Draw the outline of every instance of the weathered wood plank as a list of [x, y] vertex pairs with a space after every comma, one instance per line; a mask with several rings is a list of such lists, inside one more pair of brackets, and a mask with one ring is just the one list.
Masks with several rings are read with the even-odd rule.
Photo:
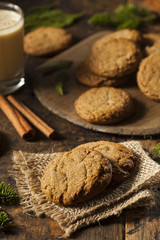
[[153, 240], [159, 240], [160, 238], [160, 205], [157, 204], [156, 206], [149, 210], [136, 209], [135, 211], [131, 210], [128, 210], [127, 214], [126, 212], [126, 220], [125, 237], [126, 240], [138, 240], [142, 239], [149, 240], [155, 239]]

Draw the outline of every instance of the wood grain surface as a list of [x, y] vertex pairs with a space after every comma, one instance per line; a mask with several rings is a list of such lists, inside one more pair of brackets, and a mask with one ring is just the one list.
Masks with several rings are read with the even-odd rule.
[[[140, 91], [137, 86], [136, 79], [136, 72], [122, 88], [128, 92], [132, 97], [134, 101], [135, 108], [135, 112], [133, 116], [126, 120], [117, 124], [111, 125], [101, 125], [89, 123], [79, 117], [76, 113], [74, 107], [74, 103], [77, 98], [84, 92], [89, 88], [77, 82], [75, 75], [75, 71], [80, 62], [87, 57], [88, 57], [91, 51], [91, 46], [94, 41], [99, 38], [111, 32], [98, 32], [55, 57], [52, 58], [38, 68], [33, 75], [33, 87], [37, 97], [42, 104], [51, 111], [61, 117], [73, 123], [86, 128], [107, 133], [134, 135], [147, 135], [156, 134], [160, 133], [160, 104], [153, 101], [144, 96]], [[64, 95], [62, 96], [58, 93], [55, 87], [56, 73], [45, 76], [43, 75], [43, 71], [48, 67], [58, 63], [61, 60], [69, 60], [74, 61], [68, 72], [70, 77], [69, 80], [64, 83]]]
[[[49, 140], [42, 134], [36, 130], [36, 136], [33, 141], [27, 142], [21, 139], [11, 124], [0, 110], [0, 181], [4, 181], [11, 184], [14, 189], [16, 189], [15, 181], [10, 172], [12, 168], [12, 154], [14, 150], [19, 150], [38, 153], [47, 153], [55, 151], [67, 151], [85, 142], [101, 140], [106, 140], [118, 142], [135, 139], [140, 141], [145, 150], [152, 154], [152, 157], [158, 160], [153, 153], [153, 148], [160, 139], [160, 134], [152, 136], [131, 136], [110, 134], [96, 131], [92, 131], [88, 129], [74, 124], [54, 114], [41, 104], [35, 95], [32, 88], [30, 76], [39, 65], [46, 62], [50, 58], [38, 58], [26, 56], [25, 72], [26, 74], [26, 83], [25, 87], [13, 94], [18, 98], [47, 123], [56, 130], [56, 137], [54, 141]], [[119, 217], [115, 216], [80, 230], [74, 234], [68, 239], [81, 240], [152, 240], [160, 240], [160, 206], [159, 199], [154, 208], [150, 209], [141, 209], [143, 208], [128, 210], [124, 211]], [[78, 42], [104, 29], [98, 27], [93, 27], [87, 24], [88, 18], [94, 13], [114, 10], [119, 4], [123, 4], [129, 2], [141, 4], [144, 0], [114, 0], [110, 1], [98, 0], [83, 0], [79, 1], [73, 0], [55, 0], [54, 2], [51, 0], [12, 0], [12, 3], [20, 5], [25, 14], [29, 7], [54, 3], [55, 8], [61, 9], [69, 13], [81, 12], [85, 12], [85, 16], [67, 29], [73, 34], [77, 42]], [[18, 204], [13, 206], [8, 206], [2, 205], [2, 208], [7, 211], [11, 218], [13, 223], [4, 233], [0, 232], [0, 239], [5, 240], [56, 240], [61, 239], [63, 232], [56, 223], [48, 218], [39, 218], [32, 215], [25, 214], [22, 210], [21, 206]], [[146, 27], [143, 32], [159, 32], [160, 28], [159, 22], [157, 24]], [[152, 5], [153, 0], [146, 0]], [[159, 0], [155, 0], [159, 5]]]

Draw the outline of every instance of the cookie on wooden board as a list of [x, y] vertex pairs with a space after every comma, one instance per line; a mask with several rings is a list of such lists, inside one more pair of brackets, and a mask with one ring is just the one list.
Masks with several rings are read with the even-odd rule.
[[105, 157], [112, 163], [112, 179], [110, 184], [116, 184], [120, 183], [126, 179], [129, 175], [132, 169], [134, 169], [135, 164], [137, 160], [137, 158], [130, 149], [129, 149], [121, 144], [107, 141], [97, 141], [95, 142], [90, 142], [83, 144], [79, 145], [77, 148], [82, 147], [87, 148], [91, 150], [94, 150], [99, 152]]
[[132, 41], [125, 39], [120, 38], [122, 39], [114, 39], [109, 41], [104, 44], [102, 49], [100, 50], [98, 54], [92, 54], [90, 58], [89, 65], [89, 69], [96, 74], [107, 77], [123, 77], [128, 75], [136, 70], [142, 57], [142, 54], [140, 48]]
[[41, 179], [41, 186], [42, 190], [50, 200], [57, 204], [62, 205], [72, 205], [86, 201], [91, 199], [101, 193], [109, 184], [111, 180], [112, 174], [112, 166], [110, 162], [99, 152], [81, 147], [82, 148], [74, 149], [68, 152], [61, 153], [53, 157], [53, 158], [50, 162], [45, 169], [44, 175]]
[[138, 44], [141, 44], [143, 40], [143, 36], [142, 35], [139, 31], [135, 30], [127, 29], [122, 29], [124, 30], [120, 30], [109, 34], [107, 34], [94, 42], [92, 46], [92, 51], [94, 54], [98, 54], [99, 50], [100, 52], [102, 48], [103, 49], [105, 43], [113, 39], [125, 38], [126, 39], [131, 40]]
[[79, 82], [90, 87], [105, 86], [110, 86], [117, 87], [122, 85], [129, 80], [130, 76], [128, 76], [120, 78], [109, 78], [98, 75], [92, 72], [89, 68], [89, 57], [81, 62], [76, 70], [76, 78], [78, 81]]
[[137, 74], [137, 80], [138, 86], [142, 93], [147, 97], [158, 102], [160, 102], [160, 53], [154, 53], [149, 56], [145, 58], [144, 58], [139, 67], [139, 70]]
[[129, 117], [133, 113], [134, 107], [133, 101], [129, 94], [125, 91], [121, 89], [117, 89], [112, 87], [101, 87], [99, 88], [92, 88], [81, 94], [75, 102], [74, 106], [77, 113], [80, 117], [86, 121], [91, 123], [104, 124], [112, 124], [117, 123]]
[[24, 40], [24, 51], [28, 54], [36, 56], [46, 56], [54, 54], [68, 47], [72, 44], [73, 40], [72, 35], [65, 30], [65, 29], [53, 27], [41, 27], [34, 30], [25, 35]]

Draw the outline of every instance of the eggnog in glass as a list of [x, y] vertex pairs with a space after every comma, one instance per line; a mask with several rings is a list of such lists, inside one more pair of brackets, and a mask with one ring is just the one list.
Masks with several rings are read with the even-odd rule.
[[8, 94], [18, 89], [25, 84], [24, 73], [24, 55], [23, 47], [24, 25], [24, 19], [22, 10], [16, 5], [10, 3], [0, 2], [0, 93], [4, 94]]

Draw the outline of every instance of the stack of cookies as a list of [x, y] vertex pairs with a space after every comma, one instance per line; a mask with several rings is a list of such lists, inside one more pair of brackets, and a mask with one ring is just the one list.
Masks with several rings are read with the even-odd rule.
[[83, 119], [91, 123], [102, 124], [114, 124], [126, 119], [132, 114], [134, 110], [134, 106], [133, 101], [129, 94], [125, 91], [121, 89], [117, 89], [113, 87], [120, 86], [131, 79], [131, 74], [135, 72], [138, 68], [140, 62], [142, 58], [142, 54], [140, 46], [142, 43], [142, 36], [139, 31], [126, 29], [109, 34], [108, 34], [103, 37], [95, 42], [92, 46], [92, 50], [91, 54], [88, 58], [83, 60], [78, 67], [76, 71], [76, 77], [79, 82], [93, 88], [87, 91], [80, 96], [75, 102], [75, 109], [78, 115]]
[[64, 152], [54, 156], [50, 162], [45, 169], [43, 177], [41, 179], [41, 186], [42, 190], [45, 194], [50, 200], [59, 205], [73, 205], [85, 202], [97, 196], [105, 191], [105, 189], [116, 184], [120, 183], [126, 179], [130, 174], [135, 165], [137, 159], [130, 149], [120, 144], [110, 142], [106, 141], [100, 141], [96, 142], [92, 142], [81, 145], [68, 152]]
[[142, 36], [140, 32], [133, 30], [126, 29], [119, 31], [109, 34], [108, 34], [101, 38], [96, 41], [92, 46], [92, 51], [91, 55], [80, 64], [77, 69], [76, 73], [76, 77], [79, 82], [86, 85], [91, 87], [104, 86], [120, 86], [130, 79], [130, 75], [137, 69], [142, 56], [140, 45], [142, 42]]

